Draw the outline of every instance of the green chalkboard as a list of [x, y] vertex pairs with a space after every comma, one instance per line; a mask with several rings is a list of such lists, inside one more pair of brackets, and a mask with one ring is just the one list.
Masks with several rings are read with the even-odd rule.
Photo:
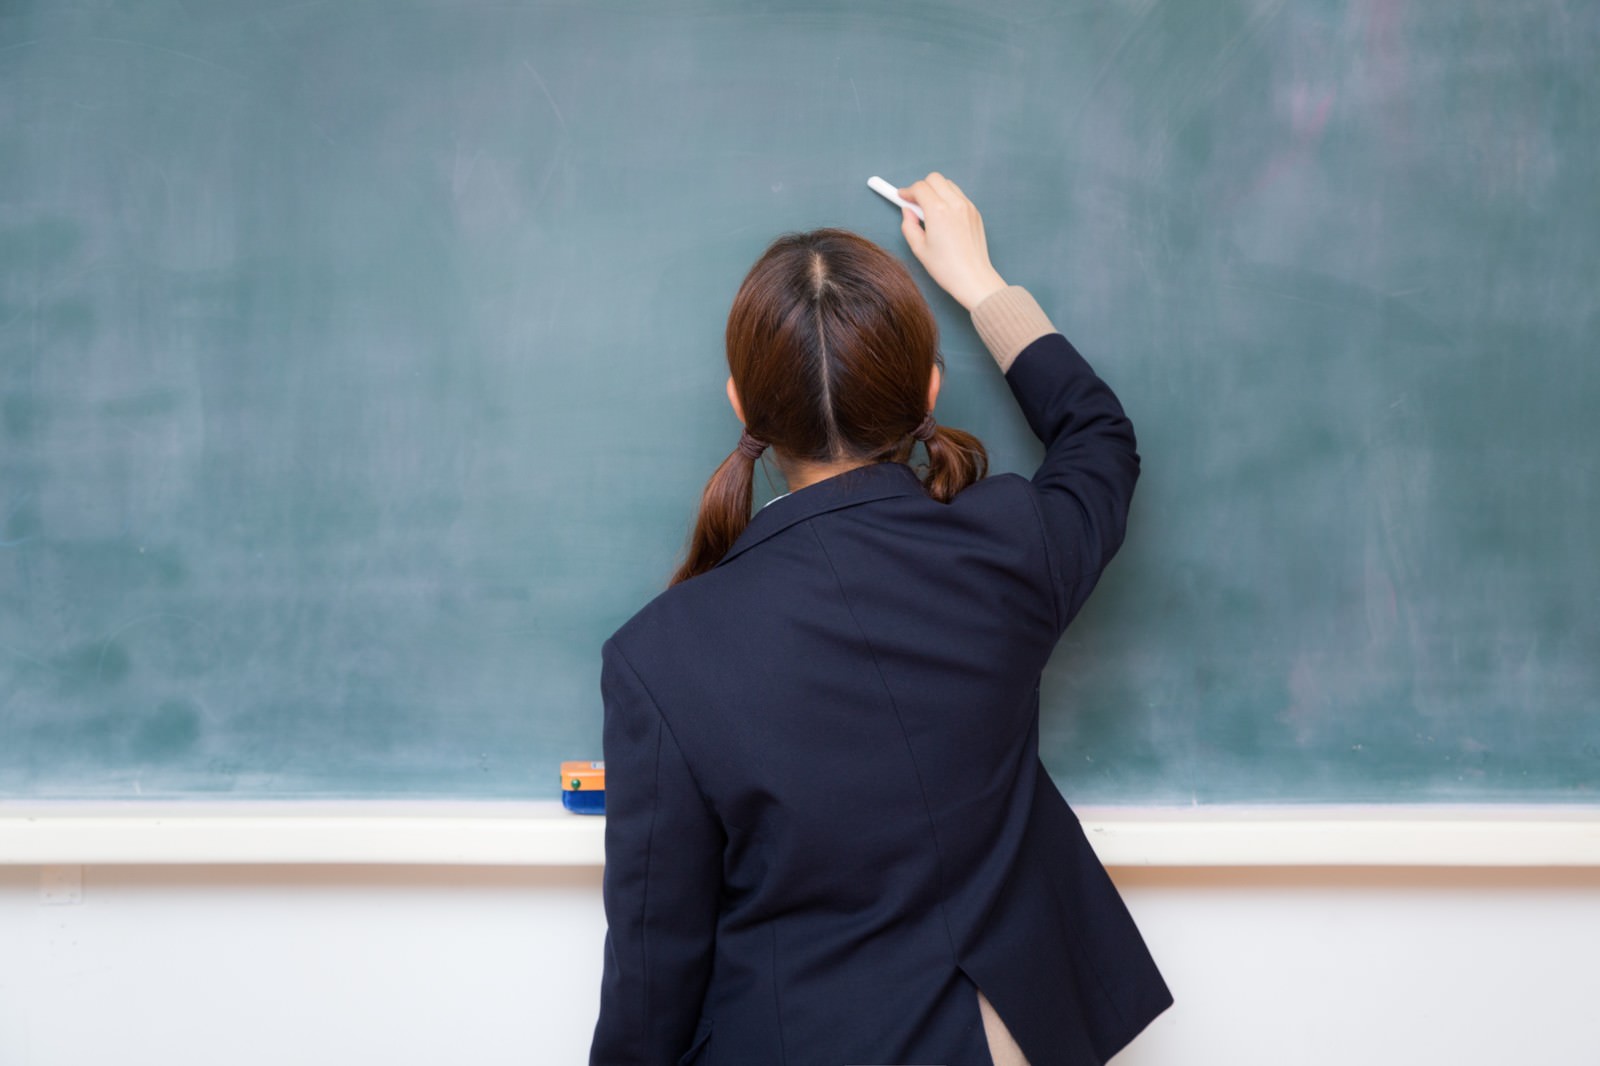
[[[842, 224], [898, 248], [897, 216], [863, 186], [873, 172], [904, 182], [936, 167], [958, 178], [985, 210], [1000, 270], [1031, 289], [1127, 399], [1147, 463], [1127, 548], [1050, 667], [1043, 734], [1047, 763], [1072, 799], [1091, 802], [1592, 802], [1600, 782], [1600, 8], [1587, 0], [1405, 4], [1390, 0], [500, 3], [11, 0], [0, 8], [0, 797], [549, 796], [557, 760], [599, 753], [598, 644], [665, 583], [703, 479], [737, 439], [722, 393], [721, 328], [737, 280], [768, 240], [783, 230]], [[942, 419], [984, 435], [1000, 469], [1028, 469], [1038, 453], [958, 308], [937, 297], [949, 372]]]

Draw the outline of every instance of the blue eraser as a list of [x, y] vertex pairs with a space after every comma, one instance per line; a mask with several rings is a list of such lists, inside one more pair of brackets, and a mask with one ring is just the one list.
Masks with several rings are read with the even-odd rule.
[[603, 790], [570, 791], [563, 789], [562, 800], [565, 810], [581, 814], [605, 814], [605, 794]]

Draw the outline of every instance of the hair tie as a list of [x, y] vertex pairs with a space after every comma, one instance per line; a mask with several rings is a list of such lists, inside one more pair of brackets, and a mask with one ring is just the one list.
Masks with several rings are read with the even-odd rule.
[[925, 442], [934, 437], [937, 427], [934, 417], [930, 411], [912, 434], [915, 440]]
[[747, 428], [742, 430], [737, 450], [741, 454], [753, 460], [757, 460], [768, 446], [766, 442], [760, 440], [751, 435]]

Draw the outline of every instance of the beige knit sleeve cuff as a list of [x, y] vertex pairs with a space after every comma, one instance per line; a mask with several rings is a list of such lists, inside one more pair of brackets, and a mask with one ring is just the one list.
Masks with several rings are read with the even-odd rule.
[[1026, 289], [1013, 285], [998, 291], [985, 298], [972, 312], [972, 319], [979, 336], [1004, 373], [1021, 351], [1038, 338], [1057, 331], [1046, 314]]

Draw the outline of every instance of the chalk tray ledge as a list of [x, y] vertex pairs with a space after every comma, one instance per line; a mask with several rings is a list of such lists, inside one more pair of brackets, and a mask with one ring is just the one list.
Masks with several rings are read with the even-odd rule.
[[[604, 863], [604, 817], [568, 814], [557, 801], [123, 802], [73, 802], [0, 802], [0, 865], [385, 865], [598, 866]], [[1078, 810], [1088, 838], [1106, 866], [1116, 867], [1329, 866], [1423, 866], [1600, 867], [1600, 806], [1307, 806], [1083, 807]]]

